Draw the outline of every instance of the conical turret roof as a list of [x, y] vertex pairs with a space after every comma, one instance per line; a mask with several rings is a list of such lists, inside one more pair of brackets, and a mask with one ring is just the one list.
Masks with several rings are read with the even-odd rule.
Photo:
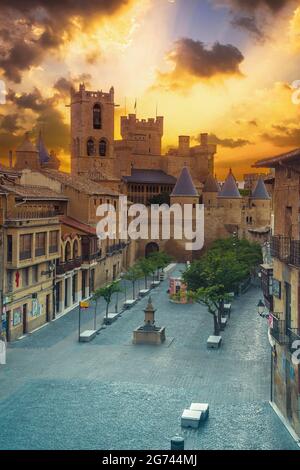
[[268, 193], [264, 182], [262, 177], [259, 177], [257, 184], [251, 195], [251, 198], [254, 199], [270, 199], [270, 197]]
[[206, 180], [203, 188], [203, 192], [217, 192], [217, 194], [220, 190], [220, 188], [216, 180], [213, 176], [214, 175], [209, 174]]
[[198, 196], [198, 193], [194, 185], [189, 171], [187, 167], [183, 167], [181, 173], [171, 194], [171, 196]]
[[39, 133], [39, 136], [37, 144], [37, 148], [39, 153], [39, 157], [40, 163], [46, 163], [50, 161], [50, 156], [47, 149], [46, 148], [43, 140], [41, 130]]
[[29, 132], [26, 132], [23, 141], [17, 149], [17, 152], [37, 152], [37, 150], [30, 140], [29, 137]]
[[230, 169], [229, 173], [225, 181], [219, 194], [219, 197], [224, 198], [230, 198], [228, 199], [235, 198], [241, 198], [241, 196], [237, 186], [236, 181], [231, 169]]

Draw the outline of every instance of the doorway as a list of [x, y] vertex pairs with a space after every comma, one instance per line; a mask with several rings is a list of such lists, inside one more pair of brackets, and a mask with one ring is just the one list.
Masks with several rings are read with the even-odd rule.
[[50, 322], [50, 294], [47, 294], [46, 297], [46, 322]]
[[6, 314], [6, 340], [9, 341], [10, 341], [10, 333], [11, 317], [11, 311], [7, 311]]
[[27, 332], [27, 304], [24, 304], [22, 309], [23, 315], [23, 334], [26, 334]]

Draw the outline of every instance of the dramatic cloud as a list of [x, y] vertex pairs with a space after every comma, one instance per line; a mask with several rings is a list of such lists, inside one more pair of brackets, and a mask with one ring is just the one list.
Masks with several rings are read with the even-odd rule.
[[19, 130], [24, 129], [19, 125], [18, 124], [19, 114], [15, 113], [4, 116], [2, 115], [0, 116], [1, 120], [1, 131], [12, 133], [14, 133]]
[[264, 34], [260, 28], [258, 27], [256, 18], [253, 16], [247, 17], [249, 16], [242, 16], [240, 17], [234, 17], [231, 22], [231, 23], [235, 28], [239, 28], [240, 29], [245, 30], [252, 34], [257, 40], [262, 41], [264, 38]]
[[300, 128], [290, 129], [283, 126], [273, 126], [280, 134], [274, 134], [265, 133], [261, 135], [262, 139], [272, 143], [276, 146], [281, 147], [300, 147]]
[[45, 55], [52, 51], [56, 51], [78, 28], [78, 20], [84, 30], [94, 19], [102, 15], [110, 15], [122, 6], [128, 4], [130, 0], [88, 0], [84, 2], [80, 0], [53, 0], [49, 1], [41, 0], [29, 0], [25, 2], [20, 0], [1, 0], [0, 37], [0, 66], [6, 78], [16, 83], [21, 81], [23, 72], [41, 63]]
[[232, 8], [236, 8], [247, 11], [254, 11], [262, 7], [266, 7], [274, 13], [278, 12], [282, 9], [288, 4], [294, 0], [216, 0], [216, 4], [227, 5]]
[[41, 112], [43, 111], [53, 104], [53, 98], [45, 99], [42, 96], [41, 92], [37, 88], [33, 88], [35, 89], [30, 93], [16, 94], [13, 90], [9, 89], [7, 96], [7, 101], [17, 105], [18, 108], [23, 109], [29, 109], [35, 112]]
[[70, 93], [70, 90], [76, 88], [76, 86], [80, 83], [85, 83], [86, 87], [90, 87], [90, 82], [91, 78], [92, 78], [90, 74], [81, 74], [81, 75], [75, 78], [69, 79], [62, 77], [57, 80], [53, 86], [54, 90], [55, 90], [63, 97], [69, 97]]
[[236, 139], [226, 138], [222, 139], [218, 137], [214, 134], [210, 134], [209, 137], [209, 142], [212, 144], [220, 145], [220, 146], [228, 148], [238, 148], [252, 143], [250, 141], [243, 139]]
[[171, 72], [164, 73], [160, 72], [158, 78], [159, 84], [166, 84], [173, 88], [180, 87], [180, 80], [188, 77], [196, 79], [209, 79], [216, 76], [229, 75], [241, 75], [239, 67], [244, 58], [241, 52], [234, 46], [230, 44], [224, 45], [217, 42], [209, 49], [203, 42], [194, 40], [189, 38], [183, 38], [175, 42], [173, 49], [168, 53], [167, 58], [174, 66]]

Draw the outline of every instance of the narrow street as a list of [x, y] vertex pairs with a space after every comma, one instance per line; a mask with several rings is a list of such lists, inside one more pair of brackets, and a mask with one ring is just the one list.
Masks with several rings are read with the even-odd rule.
[[[132, 330], [143, 322], [146, 298], [141, 300], [88, 344], [77, 343], [78, 309], [19, 341], [9, 345], [7, 365], [0, 368], [0, 422], [4, 424], [0, 431], [0, 449], [169, 449], [170, 438], [177, 433], [185, 436], [185, 449], [299, 449], [269, 405], [270, 387], [270, 349], [267, 336], [267, 321], [257, 316], [256, 307], [261, 292], [253, 287], [244, 295], [235, 299], [229, 324], [223, 334], [223, 344], [220, 350], [207, 350], [206, 340], [213, 330], [212, 316], [201, 305], [178, 305], [169, 302], [167, 294], [168, 280], [152, 291], [152, 300], [156, 311], [156, 324], [166, 327], [167, 342], [162, 346], [133, 346], [132, 341]], [[180, 426], [181, 412], [193, 402], [209, 402], [210, 414], [208, 421], [197, 430], [182, 430]], [[84, 327], [92, 326], [93, 308], [86, 315]], [[103, 301], [98, 309], [104, 313]], [[177, 266], [177, 273], [183, 267]], [[109, 310], [114, 310], [114, 302]]]

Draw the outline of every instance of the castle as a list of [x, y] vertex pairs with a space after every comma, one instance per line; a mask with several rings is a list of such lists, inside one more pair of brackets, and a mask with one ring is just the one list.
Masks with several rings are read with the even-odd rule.
[[3, 242], [0, 246], [0, 257], [3, 261], [0, 278], [5, 314], [5, 331], [8, 340], [13, 340], [73, 309], [83, 299], [89, 298], [97, 287], [119, 278], [137, 259], [157, 250], [164, 250], [180, 261], [187, 261], [199, 256], [202, 252], [186, 250], [186, 239], [175, 239], [172, 229], [175, 225], [173, 216], [170, 237], [164, 239], [159, 232], [157, 239], [135, 240], [129, 239], [99, 240], [95, 231], [99, 218], [96, 213], [98, 206], [104, 203], [111, 204], [117, 211], [120, 206], [119, 194], [128, 195], [129, 206], [132, 202], [145, 203], [149, 214], [152, 200], [168, 202], [181, 207], [188, 203], [193, 209], [189, 221], [195, 222], [195, 208], [198, 203], [204, 203], [204, 248], [218, 238], [229, 237], [243, 237], [263, 243], [269, 236], [271, 221], [271, 201], [262, 176], [244, 192], [239, 190], [231, 169], [222, 187], [214, 178], [214, 157], [217, 146], [209, 144], [207, 135], [202, 133], [200, 145], [191, 147], [189, 136], [179, 136], [178, 148], [162, 155], [163, 117], [139, 121], [134, 114], [121, 118], [121, 140], [114, 139], [114, 88], [107, 93], [88, 91], [80, 84], [79, 91], [71, 91], [71, 173], [59, 171], [59, 161], [55, 154], [46, 150], [41, 132], [35, 145], [31, 142], [28, 132], [16, 152], [14, 167], [11, 153], [9, 168], [0, 165], [0, 226]]
[[[166, 196], [172, 202], [184, 204], [188, 201], [204, 203], [205, 209], [205, 245], [207, 246], [216, 239], [235, 235], [262, 242], [267, 240], [271, 223], [271, 200], [261, 174], [251, 189], [239, 190], [231, 169], [226, 180], [222, 187], [214, 178], [214, 158], [217, 146], [209, 143], [207, 134], [201, 134], [200, 145], [190, 146], [190, 136], [178, 136], [178, 148], [169, 150], [167, 154], [162, 154], [162, 142], [164, 127], [164, 117], [160, 117], [138, 120], [135, 114], [121, 117], [121, 140], [115, 140], [114, 132], [115, 106], [113, 86], [108, 92], [87, 90], [82, 83], [77, 91], [72, 89], [70, 106], [71, 118], [71, 175], [58, 171], [57, 160], [54, 154], [49, 155], [40, 135], [36, 149], [29, 141], [28, 136], [16, 153], [15, 170], [29, 169], [33, 172], [40, 170], [51, 180], [80, 181], [83, 187], [94, 186], [115, 194], [125, 194], [131, 202], [143, 203], [147, 205], [155, 198]], [[152, 240], [150, 248], [145, 241], [138, 244], [138, 255], [143, 256], [153, 249], [165, 249], [180, 259], [190, 259], [192, 255], [185, 253], [182, 247], [172, 239], [166, 242], [162, 240]], [[89, 218], [80, 208], [80, 204], [76, 203], [76, 216], [81, 222], [96, 224], [95, 210], [101, 199], [95, 197]], [[26, 174], [26, 181], [34, 184], [40, 177]], [[183, 190], [180, 194], [176, 188], [180, 179]], [[71, 198], [70, 206], [74, 205]]]

